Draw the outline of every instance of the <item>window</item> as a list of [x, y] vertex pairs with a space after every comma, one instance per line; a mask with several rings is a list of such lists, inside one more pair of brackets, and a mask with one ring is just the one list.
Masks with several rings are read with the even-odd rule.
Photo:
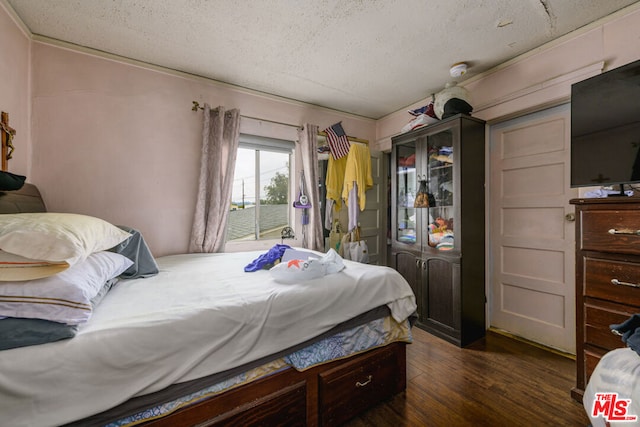
[[234, 175], [233, 192], [227, 227], [227, 241], [235, 241], [279, 239], [283, 228], [291, 225], [290, 179], [294, 146], [294, 142], [277, 139], [241, 134]]

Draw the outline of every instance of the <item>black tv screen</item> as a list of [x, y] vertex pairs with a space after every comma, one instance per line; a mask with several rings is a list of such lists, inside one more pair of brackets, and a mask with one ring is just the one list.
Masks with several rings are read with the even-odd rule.
[[640, 60], [573, 84], [571, 88], [571, 187], [598, 186], [607, 186], [636, 183], [640, 182]]

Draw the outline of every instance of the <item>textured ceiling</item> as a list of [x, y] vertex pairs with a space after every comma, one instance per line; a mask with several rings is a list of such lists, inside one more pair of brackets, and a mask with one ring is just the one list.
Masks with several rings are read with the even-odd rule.
[[378, 118], [414, 103], [441, 89], [451, 78], [448, 73], [452, 64], [462, 61], [469, 63], [470, 69], [459, 81], [464, 80], [636, 2], [630, 0], [259, 0], [5, 0], [34, 34], [272, 94], [371, 118]]

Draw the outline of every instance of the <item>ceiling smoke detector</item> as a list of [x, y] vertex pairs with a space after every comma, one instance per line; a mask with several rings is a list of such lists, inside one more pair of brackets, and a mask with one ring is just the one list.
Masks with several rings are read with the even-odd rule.
[[466, 73], [467, 69], [467, 64], [463, 62], [453, 64], [450, 69], [450, 73], [451, 77], [457, 78], [460, 77]]

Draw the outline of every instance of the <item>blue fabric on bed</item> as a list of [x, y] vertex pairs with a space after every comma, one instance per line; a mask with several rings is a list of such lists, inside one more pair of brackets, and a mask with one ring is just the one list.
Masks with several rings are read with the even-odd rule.
[[127, 226], [118, 225], [119, 228], [130, 233], [130, 237], [110, 250], [126, 257], [133, 261], [133, 265], [118, 277], [124, 279], [144, 278], [157, 275], [159, 271], [156, 261], [152, 254], [141, 233], [137, 230]]
[[77, 325], [73, 326], [41, 319], [13, 318], [8, 318], [0, 319], [0, 350], [4, 350], [21, 347], [41, 344], [71, 338], [75, 336], [78, 329]]
[[273, 267], [276, 261], [280, 260], [287, 249], [291, 249], [291, 247], [287, 245], [281, 244], [275, 244], [269, 251], [261, 255], [243, 268], [245, 272], [254, 272], [262, 269], [269, 268]]

